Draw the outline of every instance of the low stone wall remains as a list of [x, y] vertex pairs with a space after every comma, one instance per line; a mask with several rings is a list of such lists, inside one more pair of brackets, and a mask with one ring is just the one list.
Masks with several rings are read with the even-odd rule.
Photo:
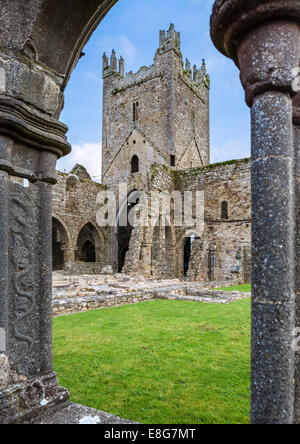
[[103, 308], [107, 308], [149, 301], [157, 299], [186, 301], [227, 304], [242, 299], [251, 297], [250, 293], [241, 293], [236, 291], [228, 292], [209, 289], [225, 286], [225, 282], [212, 282], [205, 284], [201, 283], [176, 280], [141, 280], [138, 278], [134, 278], [123, 275], [83, 276], [56, 277], [53, 284], [53, 314], [55, 316], [92, 310]]

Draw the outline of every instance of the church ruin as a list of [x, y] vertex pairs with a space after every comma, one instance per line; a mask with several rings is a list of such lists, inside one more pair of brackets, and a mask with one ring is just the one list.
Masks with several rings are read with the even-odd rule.
[[[159, 32], [159, 46], [151, 66], [142, 68], [136, 73], [124, 73], [125, 62], [113, 49], [110, 59], [103, 54], [103, 104], [102, 185], [93, 182], [84, 168], [77, 165], [69, 174], [57, 173], [58, 181], [53, 194], [53, 268], [73, 274], [100, 274], [103, 266], [108, 265], [116, 272], [143, 276], [147, 278], [185, 278], [190, 280], [250, 282], [251, 268], [250, 238], [251, 228], [250, 159], [225, 162], [221, 164], [210, 165], [209, 113], [209, 100], [210, 80], [204, 60], [199, 69], [188, 61], [183, 62], [180, 33], [171, 24], [169, 30]], [[158, 215], [148, 214], [149, 226], [132, 227], [129, 222], [121, 227], [120, 218], [127, 221], [130, 210], [138, 213], [144, 204], [138, 193], [149, 195], [154, 192], [181, 195], [184, 206], [185, 193], [204, 192], [204, 226], [200, 233], [187, 224], [176, 225], [174, 211], [167, 213], [162, 206]], [[113, 192], [117, 198], [116, 212], [113, 226], [99, 226], [96, 213], [108, 211], [105, 204], [101, 208], [97, 202], [98, 193], [107, 190]], [[120, 188], [125, 185], [127, 191], [120, 201]]]
[[[51, 210], [52, 186], [56, 183], [55, 168], [57, 159], [71, 152], [66, 136], [67, 127], [58, 120], [63, 106], [65, 87], [86, 43], [97, 26], [118, 0], [67, 1], [63, 3], [59, 0], [0, 0], [2, 10], [0, 42], [0, 189], [1, 193], [0, 206], [0, 417], [0, 423], [35, 422], [35, 414], [48, 414], [48, 421], [53, 422], [54, 409], [59, 409], [59, 422], [78, 423], [80, 418], [92, 413], [91, 409], [69, 404], [69, 392], [60, 386], [53, 371], [51, 326], [52, 306], [51, 277]], [[300, 9], [298, 0], [215, 0], [211, 18], [211, 37], [216, 48], [238, 66], [248, 105], [251, 110], [252, 132], [252, 341], [251, 420], [253, 424], [296, 424], [300, 422], [300, 350], [292, 345], [299, 326], [299, 146], [300, 137], [299, 70]], [[72, 243], [66, 243], [63, 259], [73, 257], [74, 238], [69, 237]], [[221, 203], [222, 215], [230, 217], [230, 205]], [[28, 188], [16, 183], [15, 178], [27, 179]], [[65, 242], [58, 232], [56, 240], [60, 249]], [[236, 272], [240, 267], [242, 253], [236, 255]], [[61, 218], [61, 225], [71, 237], [71, 231]], [[81, 230], [91, 220], [85, 220], [83, 225], [73, 231]], [[132, 175], [139, 166], [135, 159]], [[111, 258], [116, 257], [116, 252], [112, 250]], [[209, 257], [215, 262], [213, 251]]]

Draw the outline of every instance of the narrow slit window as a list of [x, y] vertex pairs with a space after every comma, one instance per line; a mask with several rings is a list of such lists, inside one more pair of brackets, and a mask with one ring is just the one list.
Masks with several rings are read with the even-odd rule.
[[195, 132], [195, 112], [196, 111], [192, 110], [191, 117], [192, 123], [192, 127]]
[[171, 167], [175, 167], [176, 165], [176, 159], [175, 155], [171, 155], [170, 158], [170, 163]]
[[228, 219], [229, 217], [228, 207], [228, 203], [227, 201], [223, 201], [221, 205], [221, 218], [224, 219]]
[[133, 105], [133, 122], [136, 122], [138, 119], [138, 108], [139, 104], [138, 102], [134, 102]]

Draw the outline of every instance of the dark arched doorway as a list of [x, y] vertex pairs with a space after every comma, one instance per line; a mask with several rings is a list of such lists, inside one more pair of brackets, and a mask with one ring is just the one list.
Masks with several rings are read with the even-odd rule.
[[130, 218], [130, 215], [132, 215], [132, 211], [137, 204], [139, 203], [140, 199], [140, 192], [136, 190], [129, 194], [127, 200], [124, 204], [120, 210], [118, 217], [118, 231], [117, 235], [118, 245], [118, 272], [121, 273], [125, 265], [127, 252], [129, 251], [129, 247], [133, 229]]
[[99, 235], [94, 225], [89, 222], [81, 229], [78, 238], [77, 243], [76, 262], [94, 263], [97, 262], [97, 250], [99, 247], [100, 242]]
[[68, 237], [65, 229], [61, 222], [57, 218], [53, 217], [52, 220], [52, 265], [53, 271], [58, 271], [64, 269], [64, 249], [68, 241]]
[[184, 248], [184, 276], [187, 276], [190, 264], [191, 255], [192, 249], [192, 239], [193, 238], [189, 237], [185, 239]]
[[86, 241], [82, 247], [82, 253], [83, 261], [89, 263], [97, 262], [96, 261], [96, 253], [95, 246], [90, 240]]
[[134, 155], [131, 162], [131, 173], [138, 173], [139, 171], [139, 160], [138, 156]]

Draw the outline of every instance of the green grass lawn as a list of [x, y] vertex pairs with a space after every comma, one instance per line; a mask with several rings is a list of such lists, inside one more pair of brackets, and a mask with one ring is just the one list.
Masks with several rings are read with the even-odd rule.
[[148, 424], [211, 423], [249, 423], [250, 371], [250, 300], [242, 300], [228, 305], [206, 304], [181, 301], [169, 301], [157, 300], [138, 304], [87, 312], [54, 319], [54, 366], [62, 385], [70, 389], [73, 401], [129, 419]]
[[226, 287], [213, 289], [215, 290], [232, 291], [249, 292], [251, 292], [251, 284], [244, 284], [240, 285]]

